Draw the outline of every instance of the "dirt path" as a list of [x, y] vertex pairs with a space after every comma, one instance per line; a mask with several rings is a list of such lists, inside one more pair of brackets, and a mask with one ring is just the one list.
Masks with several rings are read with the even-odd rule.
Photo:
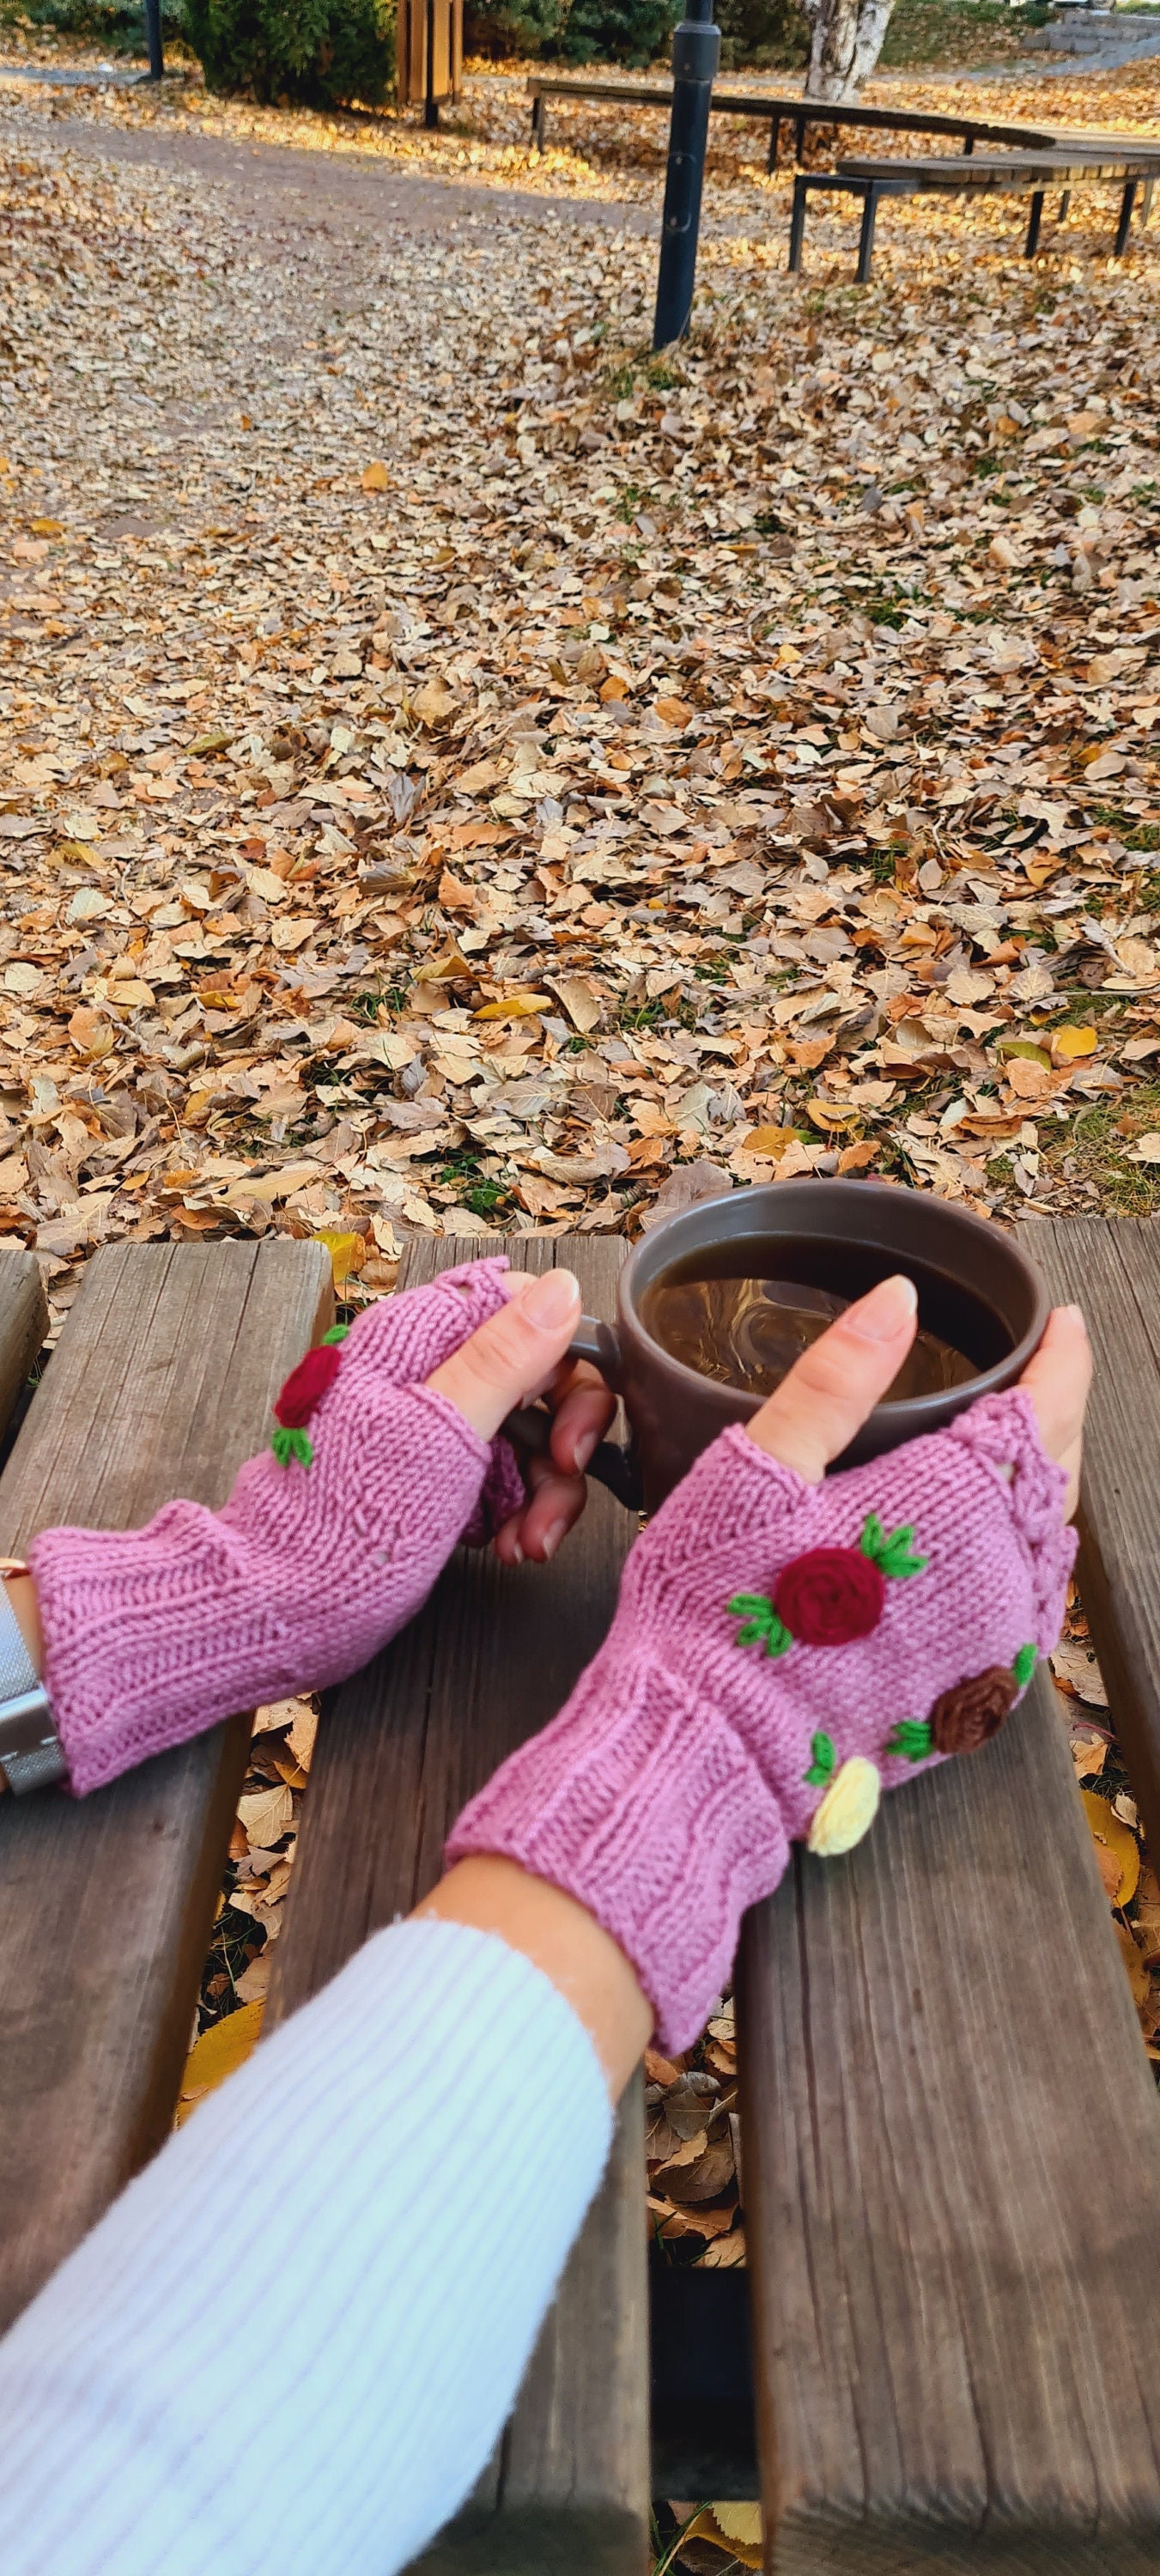
[[[326, 230], [340, 217], [346, 239], [354, 233], [380, 240], [391, 232], [444, 234], [461, 226], [485, 228], [502, 219], [522, 219], [550, 226], [560, 222], [640, 235], [653, 231], [657, 218], [642, 206], [541, 195], [429, 178], [394, 169], [379, 156], [335, 156], [232, 140], [161, 126], [128, 129], [60, 114], [51, 118], [51, 141], [89, 158], [205, 176], [226, 185], [244, 208], [244, 220], [254, 242], [281, 249], [287, 225], [306, 219]], [[27, 130], [0, 115], [0, 137], [7, 145], [27, 140]]]

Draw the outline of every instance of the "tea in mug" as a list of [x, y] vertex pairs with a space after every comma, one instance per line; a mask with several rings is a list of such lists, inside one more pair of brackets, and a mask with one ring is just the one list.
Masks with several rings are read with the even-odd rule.
[[[669, 1272], [650, 1284], [641, 1296], [640, 1315], [645, 1329], [672, 1357], [706, 1377], [762, 1398], [770, 1395], [803, 1353], [853, 1301], [834, 1292], [793, 1281], [754, 1277], [688, 1277]], [[920, 1327], [906, 1359], [882, 1401], [903, 1401], [961, 1386], [978, 1374], [978, 1365], [936, 1334]]]

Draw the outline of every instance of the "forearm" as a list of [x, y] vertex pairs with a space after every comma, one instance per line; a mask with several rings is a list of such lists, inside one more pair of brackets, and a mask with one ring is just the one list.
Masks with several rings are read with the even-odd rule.
[[[449, 1919], [413, 1922], [380, 1935], [220, 2093], [205, 2103], [66, 2265], [0, 2347], [6, 2465], [0, 2475], [0, 2564], [17, 2576], [207, 2576], [240, 2558], [275, 2558], [284, 2576], [334, 2576], [372, 2561], [384, 2576], [404, 2566], [470, 2490], [508, 2413], [543, 2314], [603, 2167], [612, 2125], [605, 2081], [577, 2014], [518, 1947]], [[449, 1903], [502, 1912], [513, 1894], [472, 1884], [465, 1868]], [[533, 1906], [528, 1938], [553, 1945], [562, 1927], [545, 1930]]]

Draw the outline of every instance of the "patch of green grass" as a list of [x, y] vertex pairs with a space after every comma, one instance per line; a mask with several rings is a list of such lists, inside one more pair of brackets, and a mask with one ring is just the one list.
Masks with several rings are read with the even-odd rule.
[[1125, 1159], [1134, 1137], [1160, 1129], [1160, 1081], [1138, 1083], [1107, 1102], [1097, 1101], [1081, 1108], [1069, 1133], [1065, 1128], [1049, 1141], [1045, 1127], [1040, 1129], [1041, 1147], [1055, 1164], [1067, 1156], [1074, 1158], [1075, 1177], [1095, 1184], [1103, 1212], [1146, 1217], [1160, 1211], [1160, 1167], [1133, 1163]]

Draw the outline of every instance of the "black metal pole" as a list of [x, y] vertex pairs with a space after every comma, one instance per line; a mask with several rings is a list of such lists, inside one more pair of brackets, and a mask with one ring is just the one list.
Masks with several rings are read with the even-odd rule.
[[673, 30], [673, 94], [653, 342], [656, 351], [684, 337], [689, 325], [695, 279], [703, 178], [712, 86], [719, 62], [720, 31], [713, 20], [713, 0], [687, 0], [688, 16]]
[[426, 25], [427, 55], [424, 125], [429, 129], [437, 129], [439, 125], [439, 102], [435, 93], [434, 55], [436, 26], [435, 17], [436, 0], [427, 0]]
[[164, 74], [160, 0], [144, 0], [144, 17], [149, 63], [149, 80], [160, 81]]

